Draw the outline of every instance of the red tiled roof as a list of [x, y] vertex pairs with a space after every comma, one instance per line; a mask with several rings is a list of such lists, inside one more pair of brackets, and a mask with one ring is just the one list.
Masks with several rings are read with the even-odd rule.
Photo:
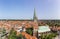
[[26, 33], [27, 32], [22, 32], [22, 35], [26, 37], [28, 39], [38, 39], [34, 36], [32, 36]]

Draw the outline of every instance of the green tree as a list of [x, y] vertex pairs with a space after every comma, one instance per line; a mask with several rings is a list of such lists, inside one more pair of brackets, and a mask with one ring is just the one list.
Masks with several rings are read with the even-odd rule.
[[53, 33], [49, 34], [45, 34], [47, 35], [42, 34], [40, 38], [43, 39], [53, 39], [53, 37], [56, 37], [56, 33]]
[[17, 39], [16, 32], [13, 28], [12, 28], [8, 37], [8, 39]]
[[19, 34], [17, 38], [18, 39], [23, 39], [23, 35], [21, 34]]
[[2, 30], [3, 35], [4, 34], [6, 33], [6, 29], [4, 27]]
[[26, 31], [28, 34], [33, 35], [33, 28], [27, 28]]

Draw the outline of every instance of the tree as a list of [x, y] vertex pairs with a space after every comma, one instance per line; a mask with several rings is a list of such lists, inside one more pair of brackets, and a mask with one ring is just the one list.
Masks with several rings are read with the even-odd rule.
[[27, 28], [26, 31], [28, 34], [33, 35], [33, 28]]
[[6, 33], [6, 29], [4, 27], [2, 30], [3, 35], [4, 34]]
[[42, 39], [53, 39], [53, 37], [56, 37], [56, 33], [50, 33], [52, 34], [47, 34], [45, 35], [43, 34], [39, 37]]
[[6, 35], [6, 30], [3, 26], [1, 29], [0, 27], [0, 39], [4, 38], [5, 39], [6, 37], [5, 33]]
[[17, 38], [18, 39], [23, 39], [23, 38], [22, 34], [19, 34]]
[[12, 28], [8, 37], [8, 39], [17, 39], [16, 32], [13, 28]]

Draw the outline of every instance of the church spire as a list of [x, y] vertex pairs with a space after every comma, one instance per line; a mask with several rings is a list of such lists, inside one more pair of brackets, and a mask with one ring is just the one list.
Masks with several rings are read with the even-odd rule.
[[37, 22], [37, 18], [35, 8], [34, 9], [34, 14], [33, 18], [34, 22]]

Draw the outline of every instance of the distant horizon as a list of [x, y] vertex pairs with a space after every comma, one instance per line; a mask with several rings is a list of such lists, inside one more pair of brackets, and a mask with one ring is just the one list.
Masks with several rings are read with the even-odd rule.
[[[1, 20], [34, 20], [32, 19], [0, 19]], [[60, 20], [60, 19], [37, 19], [40, 20]]]
[[60, 18], [60, 0], [0, 0], [0, 19], [33, 19], [34, 9], [35, 7], [36, 11], [36, 14], [39, 20], [40, 19], [55, 19], [59, 20]]

